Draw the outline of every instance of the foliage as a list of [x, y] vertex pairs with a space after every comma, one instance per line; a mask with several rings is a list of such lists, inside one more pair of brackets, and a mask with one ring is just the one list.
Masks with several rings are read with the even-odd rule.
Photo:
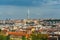
[[22, 36], [22, 40], [26, 40], [26, 37], [24, 36]]
[[47, 40], [48, 36], [47, 34], [39, 34], [41, 33], [35, 34], [33, 33], [31, 36], [32, 40]]
[[8, 39], [11, 37], [7, 36], [0, 35], [0, 40], [10, 40]]
[[0, 31], [1, 33], [1, 28]]

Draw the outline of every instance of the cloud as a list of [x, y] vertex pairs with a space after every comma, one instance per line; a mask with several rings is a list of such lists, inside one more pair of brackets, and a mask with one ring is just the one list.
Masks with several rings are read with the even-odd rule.
[[10, 5], [21, 6], [34, 6], [34, 4], [32, 4], [32, 1], [34, 0], [0, 0], [0, 5]]
[[60, 4], [60, 0], [43, 0], [42, 4], [43, 2], [43, 5], [56, 5]]
[[0, 19], [4, 19], [8, 18], [15, 19], [20, 19], [27, 18], [27, 11], [29, 7], [30, 12], [30, 16], [29, 14], [30, 18], [60, 18], [60, 5], [56, 5], [50, 6], [52, 5], [48, 6], [38, 7], [31, 7], [19, 6], [14, 6], [2, 5], [4, 6], [0, 5]]
[[0, 0], [0, 5], [10, 5], [23, 6], [38, 6], [47, 5], [51, 5], [60, 4], [60, 0]]
[[41, 6], [39, 5], [43, 4], [44, 1], [40, 0], [0, 0], [0, 5], [11, 5], [22, 6]]
[[1, 4], [0, 9], [0, 19], [3, 18], [3, 19], [8, 18], [13, 18], [11, 19], [16, 18], [17, 20], [17, 18], [21, 19], [22, 18], [26, 18], [27, 8], [28, 7], [24, 7], [14, 6], [6, 6], [8, 5], [2, 6]]
[[[14, 19], [18, 19], [27, 18], [27, 10], [29, 7], [30, 13], [30, 18], [60, 18], [60, 0], [17, 0], [19, 1], [15, 0], [16, 1], [12, 0], [14, 1], [10, 0], [10, 2], [8, 2], [5, 4], [9, 3], [8, 5], [2, 5], [5, 3], [0, 3], [0, 19], [10, 18]], [[13, 3], [10, 4], [11, 1]], [[1, 0], [0, 2], [2, 2]], [[21, 2], [21, 3], [20, 4], [20, 2]], [[18, 5], [20, 6], [17, 6]]]

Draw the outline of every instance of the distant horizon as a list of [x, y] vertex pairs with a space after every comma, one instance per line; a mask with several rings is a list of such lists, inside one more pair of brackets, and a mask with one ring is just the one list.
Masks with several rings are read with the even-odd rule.
[[60, 19], [60, 18], [40, 18], [36, 19], [36, 18], [24, 19], [12, 19], [9, 18], [5, 19], [0, 19], [1, 20], [35, 20], [33, 19], [38, 20], [44, 19], [42, 20], [49, 19], [53, 19], [51, 20], [56, 19]]

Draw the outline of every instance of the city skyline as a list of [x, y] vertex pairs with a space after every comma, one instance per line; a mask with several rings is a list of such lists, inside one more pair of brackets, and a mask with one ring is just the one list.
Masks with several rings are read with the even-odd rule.
[[36, 18], [34, 19], [38, 18], [36, 19], [45, 18], [60, 18], [60, 0], [0, 0], [0, 19], [4, 19], [8, 18], [15, 19], [23, 19], [27, 18], [28, 9], [29, 7], [30, 13], [29, 17], [32, 18]]

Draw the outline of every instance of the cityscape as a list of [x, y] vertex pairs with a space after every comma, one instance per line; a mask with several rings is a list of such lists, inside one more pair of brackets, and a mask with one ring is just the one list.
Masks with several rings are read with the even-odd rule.
[[0, 0], [0, 40], [60, 40], [60, 0]]
[[[12, 20], [12, 19], [8, 19], [8, 20], [0, 20], [0, 35], [5, 35], [5, 36], [9, 36], [9, 40], [40, 40], [41, 38], [39, 38], [39, 35], [41, 36], [41, 34], [43, 39], [42, 40], [53, 40], [51, 38], [54, 37], [56, 40], [60, 38], [59, 36], [60, 36], [60, 19], [21, 19], [21, 20]], [[32, 36], [33, 38], [31, 38], [31, 35], [36, 35], [36, 33], [38, 38], [36, 39]], [[44, 39], [44, 37], [46, 38]], [[0, 38], [0, 39], [3, 40]], [[8, 39], [5, 39], [8, 40]], [[38, 35], [38, 34], [40, 34]], [[22, 38], [23, 37], [23, 39]], [[26, 37], [24, 38], [24, 37]], [[45, 35], [45, 36], [44, 36]], [[25, 38], [26, 38], [26, 39]], [[34, 38], [34, 39], [33, 38]]]

